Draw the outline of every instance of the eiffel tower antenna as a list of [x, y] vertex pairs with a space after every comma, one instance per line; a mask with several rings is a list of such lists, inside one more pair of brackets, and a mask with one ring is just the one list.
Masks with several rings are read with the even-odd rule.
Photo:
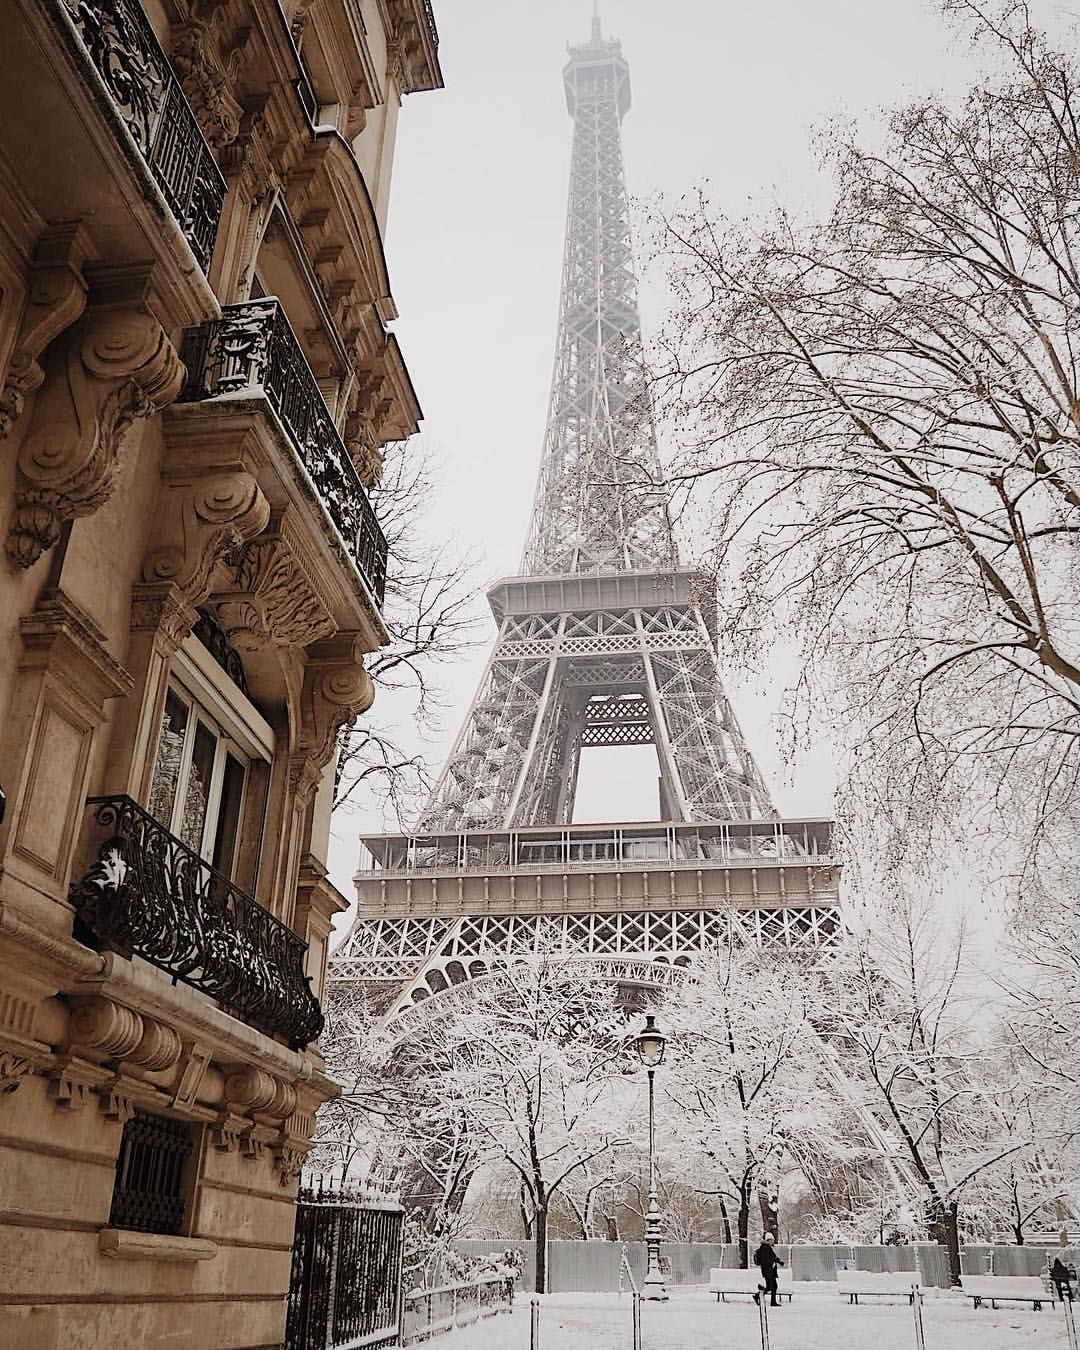
[[[571, 45], [562, 77], [573, 131], [560, 308], [551, 388], [531, 524], [518, 575], [498, 581], [487, 594], [499, 631], [479, 688], [414, 834], [381, 835], [363, 840], [375, 867], [358, 877], [358, 918], [334, 959], [332, 977], [339, 985], [384, 983], [396, 990], [389, 1016], [404, 1028], [422, 1000], [462, 991], [494, 965], [554, 940], [591, 963], [598, 977], [633, 985], [663, 983], [702, 949], [730, 941], [809, 948], [831, 944], [840, 933], [830, 821], [780, 819], [725, 694], [716, 661], [712, 590], [706, 575], [680, 564], [665, 491], [644, 363], [620, 129], [631, 102], [629, 69], [618, 40], [602, 38], [595, 6], [590, 41]], [[574, 804], [583, 749], [653, 744], [659, 764], [659, 819], [653, 824], [574, 825]]]

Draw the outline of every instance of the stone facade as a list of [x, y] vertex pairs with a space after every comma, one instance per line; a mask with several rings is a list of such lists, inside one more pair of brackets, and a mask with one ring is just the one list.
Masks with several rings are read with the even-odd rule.
[[325, 876], [336, 733], [373, 701], [363, 655], [382, 646], [386, 545], [367, 496], [380, 474], [382, 446], [415, 432], [421, 412], [389, 323], [396, 317], [381, 242], [401, 95], [441, 87], [435, 28], [427, 0], [10, 0], [0, 50], [0, 778], [7, 804], [0, 830], [0, 1344], [40, 1350], [131, 1346], [250, 1350], [282, 1344], [297, 1180], [320, 1103], [336, 1093], [317, 1050], [329, 924], [345, 902]]

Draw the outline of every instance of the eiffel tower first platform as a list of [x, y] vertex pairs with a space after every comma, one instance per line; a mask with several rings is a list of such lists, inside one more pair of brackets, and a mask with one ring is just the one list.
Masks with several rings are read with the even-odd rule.
[[[530, 531], [519, 575], [501, 580], [487, 593], [499, 632], [480, 687], [414, 833], [364, 838], [372, 866], [357, 876], [358, 916], [332, 962], [335, 985], [388, 984], [389, 1018], [406, 1018], [414, 1005], [484, 975], [492, 965], [555, 940], [594, 966], [598, 977], [638, 986], [667, 982], [700, 950], [734, 940], [780, 948], [822, 947], [839, 940], [837, 877], [828, 820], [779, 818], [727, 699], [716, 665], [713, 594], [708, 577], [679, 563], [661, 472], [644, 370], [620, 127], [630, 103], [629, 73], [619, 42], [605, 40], [595, 18], [589, 43], [570, 47], [563, 80], [574, 129], [559, 323], [547, 426]], [[654, 745], [659, 765], [660, 820], [655, 823], [572, 825], [579, 761], [585, 747]]]

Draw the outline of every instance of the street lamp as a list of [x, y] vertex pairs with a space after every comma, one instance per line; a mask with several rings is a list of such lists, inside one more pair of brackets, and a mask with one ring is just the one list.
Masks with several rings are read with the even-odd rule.
[[666, 1039], [655, 1023], [654, 1015], [646, 1013], [645, 1026], [635, 1040], [635, 1047], [640, 1060], [647, 1072], [649, 1109], [649, 1188], [647, 1209], [645, 1219], [645, 1239], [647, 1255], [647, 1265], [643, 1288], [643, 1297], [655, 1301], [666, 1301], [668, 1296], [660, 1266], [661, 1229], [656, 1183], [654, 1113], [654, 1076], [656, 1068], [662, 1063], [666, 1046]]

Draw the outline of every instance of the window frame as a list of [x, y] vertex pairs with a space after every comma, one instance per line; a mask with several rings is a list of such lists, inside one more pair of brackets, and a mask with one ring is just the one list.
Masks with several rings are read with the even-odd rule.
[[[207, 791], [205, 811], [199, 841], [188, 844], [208, 866], [213, 867], [227, 762], [230, 754], [243, 766], [244, 780], [232, 853], [228, 868], [220, 869], [232, 879], [235, 875], [241, 839], [247, 819], [254, 766], [260, 762], [269, 774], [274, 762], [275, 733], [242, 690], [224, 672], [204, 645], [195, 636], [188, 637], [174, 658], [168, 681], [166, 699], [170, 694], [183, 704], [188, 715], [169, 819], [160, 823], [175, 837], [183, 839], [183, 804], [186, 800], [199, 726], [205, 727], [214, 740], [213, 760]], [[165, 707], [163, 703], [155, 740], [149, 790], [152, 794], [161, 752]]]

